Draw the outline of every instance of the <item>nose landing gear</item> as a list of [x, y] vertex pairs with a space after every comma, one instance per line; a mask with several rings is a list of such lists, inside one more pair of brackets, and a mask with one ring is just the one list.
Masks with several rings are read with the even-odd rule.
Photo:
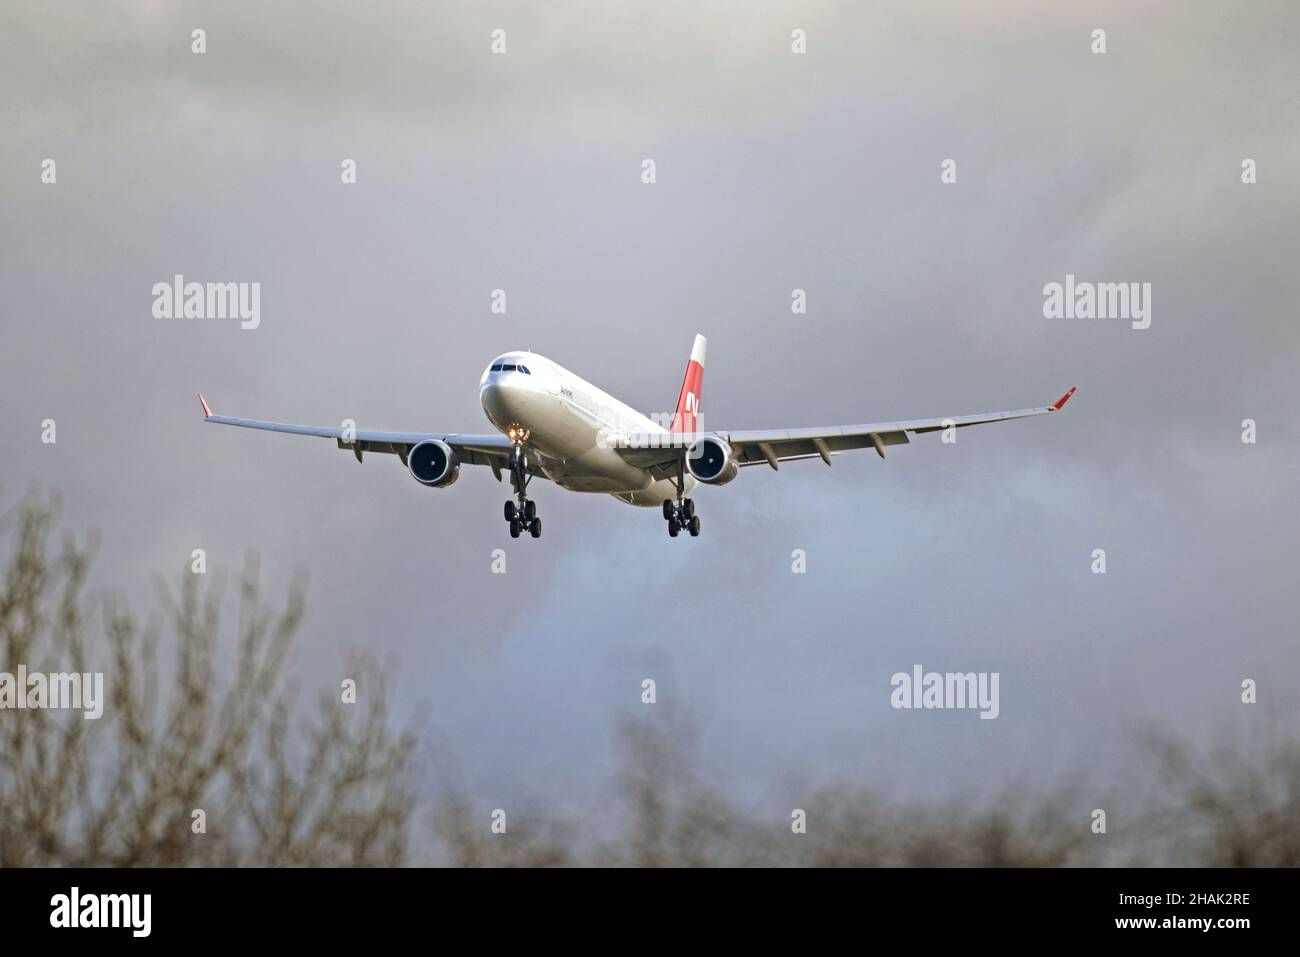
[[532, 478], [527, 474], [527, 463], [526, 454], [521, 444], [515, 443], [510, 458], [510, 466], [511, 480], [518, 502], [507, 501], [504, 506], [504, 516], [509, 525], [511, 538], [519, 538], [523, 531], [528, 531], [532, 538], [539, 538], [541, 534], [541, 520], [537, 516], [536, 503], [526, 497], [526, 489]]

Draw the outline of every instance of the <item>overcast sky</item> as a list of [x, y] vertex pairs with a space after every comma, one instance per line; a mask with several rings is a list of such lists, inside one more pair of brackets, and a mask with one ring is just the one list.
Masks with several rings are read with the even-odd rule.
[[[917, 799], [1085, 766], [1113, 773], [1130, 759], [1133, 731], [1150, 723], [1200, 739], [1249, 734], [1261, 720], [1238, 700], [1244, 677], [1294, 726], [1297, 696], [1297, 304], [1300, 300], [1300, 13], [1291, 2], [1049, 3], [5, 3], [0, 4], [0, 295], [4, 506], [35, 481], [63, 491], [67, 525], [103, 531], [98, 580], [150, 608], [152, 573], [179, 574], [195, 547], [232, 569], [254, 548], [273, 596], [300, 563], [310, 569], [310, 615], [294, 661], [305, 689], [337, 687], [349, 648], [391, 660], [397, 710], [456, 753], [468, 783], [491, 807], [535, 799], [588, 808], [604, 793], [615, 719], [692, 715], [709, 769], [741, 798], [762, 804], [828, 781], [869, 782]], [[697, 492], [702, 538], [669, 540], [660, 513], [534, 483], [546, 536], [512, 542], [500, 514], [509, 489], [471, 466], [452, 489], [420, 488], [392, 456], [356, 461], [329, 441], [204, 426], [195, 391], [221, 414], [404, 431], [489, 431], [476, 391], [484, 365], [506, 349], [535, 349], [649, 413], [671, 411], [694, 333], [710, 337], [702, 407], [708, 428], [776, 428], [965, 414], [1048, 404], [1073, 384], [1079, 391], [1063, 414], [962, 431], [954, 446], [931, 434], [890, 452], [745, 470], [733, 485]], [[1000, 717], [891, 709], [889, 676], [912, 668], [1000, 672]], [[261, 282], [261, 324], [152, 318], [152, 285], [179, 273], [194, 281]], [[1043, 318], [1043, 284], [1078, 279], [1152, 284], [1152, 324]], [[657, 679], [659, 704], [640, 703], [644, 677]], [[507, 290], [508, 315], [489, 312], [494, 288]], [[807, 290], [808, 314], [790, 313], [792, 289]], [[357, 184], [340, 183], [344, 158], [357, 161]], [[191, 53], [192, 29], [206, 29], [207, 53]], [[806, 550], [807, 574], [791, 574], [792, 550]], [[57, 444], [40, 443], [45, 418], [57, 420]], [[1241, 183], [1243, 159], [1257, 161], [1258, 183]], [[1091, 573], [1093, 549], [1106, 549], [1107, 574]], [[807, 54], [790, 52], [793, 29], [806, 30]], [[643, 159], [656, 160], [657, 183], [639, 181]], [[1093, 29], [1106, 29], [1107, 53], [1091, 53]], [[41, 183], [43, 159], [57, 161], [57, 183]], [[507, 574], [491, 574], [495, 548], [507, 552]], [[496, 28], [506, 30], [506, 55], [489, 51]], [[1257, 421], [1258, 442], [1242, 444], [1245, 418]], [[939, 182], [949, 157], [958, 182]]]

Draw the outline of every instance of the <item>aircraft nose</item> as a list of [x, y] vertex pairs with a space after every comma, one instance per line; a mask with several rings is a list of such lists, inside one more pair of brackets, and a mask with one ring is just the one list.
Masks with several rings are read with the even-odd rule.
[[513, 404], [511, 400], [511, 391], [505, 384], [498, 380], [491, 380], [484, 384], [480, 393], [482, 407], [490, 419], [498, 423], [513, 421], [514, 415]]
[[525, 417], [532, 398], [539, 391], [528, 374], [510, 371], [491, 374], [480, 390], [481, 403], [488, 417], [499, 424], [515, 424]]

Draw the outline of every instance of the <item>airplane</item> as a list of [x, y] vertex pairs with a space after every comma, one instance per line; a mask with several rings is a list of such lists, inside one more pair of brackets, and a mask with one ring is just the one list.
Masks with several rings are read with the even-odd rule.
[[909, 435], [1059, 412], [1076, 390], [1072, 387], [1051, 406], [977, 415], [828, 427], [740, 431], [700, 431], [700, 406], [707, 339], [696, 334], [674, 413], [664, 424], [638, 412], [557, 363], [531, 351], [505, 353], [492, 360], [480, 379], [480, 404], [497, 433], [484, 434], [384, 432], [287, 424], [214, 415], [200, 392], [199, 397], [207, 423], [331, 438], [361, 461], [365, 452], [395, 454], [421, 486], [445, 489], [458, 479], [461, 464], [488, 465], [499, 483], [507, 471], [516, 500], [505, 502], [504, 515], [513, 539], [527, 531], [534, 539], [541, 536], [541, 520], [527, 489], [538, 476], [571, 491], [609, 494], [630, 505], [661, 508], [670, 537], [700, 535], [701, 522], [690, 494], [699, 485], [727, 485], [744, 467], [767, 464], [776, 471], [782, 462], [821, 458], [829, 467], [833, 457], [848, 450], [873, 448], [883, 460], [887, 446], [909, 444]]

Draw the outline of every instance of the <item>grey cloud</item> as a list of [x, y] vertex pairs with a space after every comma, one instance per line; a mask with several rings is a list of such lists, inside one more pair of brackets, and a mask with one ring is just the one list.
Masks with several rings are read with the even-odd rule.
[[[104, 529], [103, 582], [132, 590], [155, 570], [179, 569], [195, 546], [228, 566], [253, 546], [273, 579], [305, 561], [313, 574], [303, 681], [328, 686], [350, 645], [400, 657], [399, 702], [446, 732], [476, 786], [590, 799], [615, 714], [640, 714], [639, 680], [661, 672], [660, 701], [699, 715], [709, 762], [755, 795], [790, 767], [817, 780], [850, 773], [923, 795], [1058, 760], [1064, 751], [1108, 767], [1124, 759], [1128, 724], [1149, 719], [1202, 732], [1237, 718], [1240, 677], [1266, 677], [1275, 695], [1294, 694], [1295, 393], [1297, 249], [1295, 8], [1262, 2], [1230, 16], [1215, 4], [1099, 5], [1084, 12], [1009, 3], [969, 6], [822, 4], [793, 15], [784, 5], [383, 5], [138, 5], [125, 15], [101, 5], [5, 8], [1, 37], [0, 231], [7, 496], [35, 479], [64, 489], [69, 522]], [[394, 460], [354, 461], [325, 442], [223, 431], [200, 423], [195, 390], [230, 414], [400, 429], [485, 429], [475, 387], [484, 363], [502, 350], [530, 345], [650, 412], [669, 407], [694, 332], [711, 337], [703, 410], [714, 427], [802, 425], [971, 412], [1040, 404], [1080, 387], [1064, 415], [963, 432], [955, 448], [928, 437], [889, 454], [745, 472], [734, 486], [700, 493], [704, 538], [670, 543], [654, 513], [542, 489], [546, 538], [511, 544], [498, 516], [505, 489], [473, 469], [445, 493], [416, 488]], [[969, 723], [888, 709], [888, 676], [919, 661], [927, 667], [1002, 672], [1002, 716]], [[149, 288], [173, 274], [263, 283], [262, 328], [151, 320]], [[1041, 286], [1066, 274], [1154, 284], [1153, 327], [1042, 318]], [[207, 57], [188, 54], [189, 25], [209, 29]], [[509, 29], [508, 57], [487, 55], [488, 30]], [[1087, 54], [1091, 26], [1108, 28], [1110, 53]], [[808, 57], [787, 53], [793, 26], [810, 30]], [[642, 156], [659, 160], [659, 184], [637, 183]], [[59, 185], [39, 184], [38, 162], [59, 158]], [[487, 313], [494, 287], [509, 290], [509, 317]], [[339, 186], [342, 157], [358, 158], [359, 184]], [[793, 287], [809, 290], [809, 316], [789, 315]], [[1109, 575], [1087, 573], [1092, 548], [1108, 549]], [[1260, 183], [1239, 184], [1242, 157], [1260, 161]], [[942, 158], [958, 159], [958, 185], [937, 183]], [[57, 446], [37, 442], [42, 418], [59, 420]], [[1259, 445], [1239, 443], [1244, 417], [1259, 420]], [[789, 574], [794, 547], [808, 551], [809, 574]], [[489, 574], [495, 547], [508, 549], [508, 575]]]

